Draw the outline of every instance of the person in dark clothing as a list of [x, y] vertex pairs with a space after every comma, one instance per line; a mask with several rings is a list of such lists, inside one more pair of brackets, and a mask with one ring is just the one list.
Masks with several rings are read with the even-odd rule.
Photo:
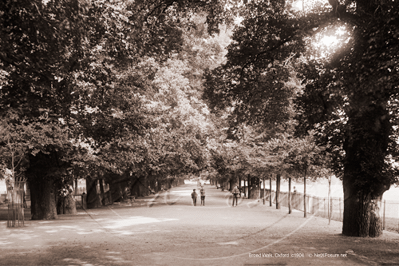
[[191, 197], [193, 201], [193, 205], [196, 206], [197, 196], [198, 196], [194, 188], [192, 194], [191, 192]]
[[235, 186], [232, 191], [233, 197], [233, 202], [232, 206], [234, 206], [234, 202], [235, 202], [237, 207], [238, 202], [238, 198], [240, 195], [240, 191], [237, 186]]

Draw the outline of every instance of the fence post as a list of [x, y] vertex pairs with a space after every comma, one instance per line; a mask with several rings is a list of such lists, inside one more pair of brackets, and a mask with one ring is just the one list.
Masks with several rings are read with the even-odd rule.
[[[311, 204], [312, 207], [312, 211], [311, 214], [313, 214], [317, 211], [315, 211], [316, 205], [315, 206], [316, 202], [316, 197], [312, 196], [309, 200], [309, 204]], [[310, 202], [311, 200], [313, 202], [311, 203]]]
[[315, 214], [315, 209], [316, 199], [315, 201], [316, 197], [315, 196], [311, 196], [309, 200], [309, 203], [311, 207], [311, 214]]

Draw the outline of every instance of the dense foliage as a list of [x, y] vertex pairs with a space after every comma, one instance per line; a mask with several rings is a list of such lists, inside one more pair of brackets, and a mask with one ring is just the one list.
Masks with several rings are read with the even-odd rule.
[[63, 185], [75, 177], [101, 178], [105, 177], [136, 176], [147, 178], [174, 176], [201, 170], [207, 164], [206, 135], [209, 130], [206, 119], [207, 108], [199, 99], [201, 71], [215, 64], [221, 58], [222, 48], [208, 33], [218, 32], [218, 26], [226, 18], [222, 1], [142, 1], [87, 1], [83, 0], [15, 1], [0, 2], [0, 21], [2, 26], [0, 32], [0, 114], [2, 118], [2, 161], [4, 169], [12, 167], [13, 157], [25, 164], [15, 170], [26, 176], [32, 191], [32, 212], [34, 220], [54, 218], [53, 201], [54, 186]]

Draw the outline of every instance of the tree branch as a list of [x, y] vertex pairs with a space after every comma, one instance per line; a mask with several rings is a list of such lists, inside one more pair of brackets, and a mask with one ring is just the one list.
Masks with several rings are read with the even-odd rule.
[[241, 77], [244, 70], [251, 64], [257, 61], [260, 56], [267, 53], [271, 52], [279, 48], [286, 43], [292, 40], [294, 36], [290, 36], [292, 37], [287, 38], [284, 40], [279, 42], [278, 44], [267, 50], [262, 51], [255, 55], [255, 56], [254, 60], [250, 60], [246, 63], [244, 65], [241, 70], [240, 77]]
[[165, 11], [168, 8], [173, 5], [175, 1], [173, 0], [168, 0], [170, 1], [162, 2], [161, 0], [161, 3], [153, 8], [151, 12], [145, 17], [144, 21], [148, 21], [146, 20], [151, 16], [152, 16], [155, 11], [163, 6], [165, 6], [163, 10]]
[[[279, 42], [275, 45], [266, 50], [260, 52], [256, 54], [252, 60], [247, 61], [244, 65], [241, 70], [240, 76], [242, 76], [243, 71], [251, 64], [256, 62], [263, 55], [273, 51], [281, 47], [287, 43], [293, 40], [296, 36], [301, 35], [306, 36], [310, 34], [310, 33], [314, 35], [315, 34], [321, 31], [324, 27], [325, 26], [333, 22], [334, 21], [336, 21], [337, 17], [331, 15], [331, 13], [325, 13], [321, 15], [320, 16], [320, 23], [308, 27], [303, 30], [297, 31], [294, 35], [290, 36]], [[353, 16], [347, 16], [347, 15], [344, 17], [353, 19]], [[323, 20], [323, 16], [325, 17]], [[313, 29], [317, 28], [317, 30]]]

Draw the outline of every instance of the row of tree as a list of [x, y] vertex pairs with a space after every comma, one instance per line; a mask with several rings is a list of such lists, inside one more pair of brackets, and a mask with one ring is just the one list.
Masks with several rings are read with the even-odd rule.
[[[399, 95], [398, 40], [398, 3], [394, 1], [375, 1], [349, 0], [344, 3], [329, 0], [330, 4], [319, 1], [303, 1], [301, 6], [295, 1], [272, 1], [248, 1], [238, 9], [242, 20], [232, 36], [233, 41], [228, 48], [227, 62], [207, 74], [205, 97], [215, 113], [231, 108], [230, 126], [233, 139], [242, 140], [241, 125], [249, 125], [259, 130], [258, 138], [265, 143], [276, 139], [280, 142], [286, 133], [294, 138], [305, 139], [311, 131], [317, 142], [325, 150], [325, 167], [343, 179], [344, 199], [343, 234], [351, 236], [379, 236], [382, 232], [378, 206], [383, 194], [390, 186], [398, 181], [398, 166], [393, 162], [398, 161], [398, 99]], [[297, 170], [307, 175], [307, 163], [299, 164], [294, 155], [292, 163], [298, 166]], [[323, 45], [322, 40], [326, 38], [335, 38], [338, 45]], [[298, 80], [301, 86], [291, 86]], [[298, 160], [306, 158], [299, 155]]]
[[1, 160], [4, 169], [12, 169], [13, 176], [23, 176], [30, 188], [32, 219], [52, 219], [57, 216], [56, 199], [66, 191], [75, 178], [88, 178], [88, 192], [95, 193], [92, 188], [100, 179], [100, 188], [104, 181], [112, 186], [123, 190], [128, 184], [147, 183], [153, 186], [188, 173], [195, 173], [207, 166], [209, 158], [205, 143], [213, 127], [208, 120], [208, 109], [201, 99], [201, 80], [203, 71], [218, 64], [222, 57], [223, 50], [217, 38], [210, 35], [222, 21], [220, 11], [225, 3], [213, 0], [211, 5], [206, 1], [123, 1], [81, 0], [17, 1], [7, 0], [0, 3], [0, 76]]
[[[150, 1], [73, 0], [23, 1], [6, 0], [0, 3], [0, 99], [2, 164], [15, 175], [24, 174], [31, 188], [33, 220], [56, 218], [55, 194], [71, 182], [71, 177], [89, 177], [91, 181], [103, 179], [112, 186], [121, 183], [131, 186], [140, 182], [154, 186], [165, 180], [204, 170], [222, 181], [236, 182], [243, 176], [258, 179], [274, 174], [291, 178], [315, 176], [329, 176], [332, 172], [343, 178], [345, 200], [343, 234], [357, 236], [379, 236], [382, 231], [378, 210], [378, 202], [386, 190], [397, 181], [397, 170], [393, 163], [398, 157], [398, 71], [398, 4], [394, 1], [376, 1], [352, 0], [327, 4], [320, 1], [305, 1], [299, 9], [296, 0], [259, 1], [209, 0]], [[341, 45], [333, 47], [320, 45], [325, 36], [334, 36]]]

